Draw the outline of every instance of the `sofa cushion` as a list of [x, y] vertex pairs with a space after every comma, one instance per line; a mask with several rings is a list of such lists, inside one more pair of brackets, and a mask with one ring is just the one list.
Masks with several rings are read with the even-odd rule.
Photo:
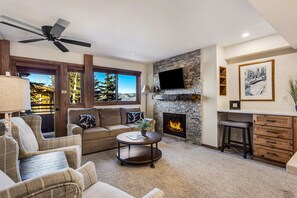
[[118, 125], [122, 124], [121, 123], [120, 111], [119, 108], [107, 108], [103, 109], [99, 109], [99, 112], [101, 124], [100, 126]]
[[92, 114], [81, 114], [83, 115], [79, 115], [79, 126], [80, 126], [84, 129], [92, 128], [96, 126], [96, 119], [94, 115]]
[[[18, 138], [16, 138], [19, 134], [19, 143], [21, 143], [22, 148], [26, 150], [27, 151], [37, 151], [39, 150], [39, 146], [36, 138], [34, 134], [34, 133], [30, 127], [22, 118], [18, 117], [12, 117], [11, 120], [14, 126], [12, 128], [13, 137], [16, 139]], [[18, 132], [20, 133], [18, 134], [14, 134]], [[15, 128], [16, 127], [18, 128]]]
[[110, 126], [106, 126], [104, 127], [110, 131], [110, 136], [115, 137], [120, 134], [122, 133], [131, 131], [130, 127], [123, 125], [108, 125]]
[[95, 116], [96, 122], [96, 126], [100, 126], [100, 122], [99, 118], [98, 109], [94, 108], [85, 108], [83, 109], [73, 109], [69, 110], [68, 117], [68, 123], [70, 123], [74, 124], [79, 125], [79, 115], [86, 114], [93, 114]]
[[108, 130], [104, 128], [100, 127], [95, 127], [93, 128], [89, 128], [84, 130], [83, 133], [82, 139], [85, 140], [91, 140], [105, 138], [110, 136], [110, 134]]
[[128, 126], [131, 130], [132, 131], [140, 131], [140, 129], [136, 126], [138, 125], [134, 123], [132, 124], [126, 124], [126, 126]]
[[127, 119], [128, 121], [127, 114], [129, 112], [140, 112], [140, 108], [120, 108], [121, 118], [121, 124], [127, 124]]
[[9, 188], [15, 185], [15, 182], [3, 172], [0, 170], [0, 191], [4, 190], [5, 189]]
[[101, 182], [98, 182], [96, 183], [84, 191], [83, 192], [83, 197], [93, 198], [97, 198], [99, 194], [101, 196], [99, 197], [112, 198], [132, 198], [134, 197], [125, 192], [117, 188], [105, 183]]
[[128, 112], [127, 115], [128, 119], [127, 123], [129, 124], [136, 123], [143, 119], [144, 119], [144, 113], [142, 112]]

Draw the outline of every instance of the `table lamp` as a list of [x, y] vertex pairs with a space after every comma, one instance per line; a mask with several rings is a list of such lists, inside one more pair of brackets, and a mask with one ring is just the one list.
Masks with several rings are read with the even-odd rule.
[[11, 115], [13, 112], [17, 112], [31, 109], [30, 96], [30, 85], [29, 80], [17, 77], [11, 76], [0, 75], [0, 113], [4, 113], [5, 115], [5, 121], [6, 135], [11, 135]]
[[142, 89], [142, 93], [145, 93], [146, 95], [146, 99], [145, 110], [145, 114], [147, 117], [147, 96], [149, 92], [150, 94], [150, 89], [148, 85], [144, 85]]

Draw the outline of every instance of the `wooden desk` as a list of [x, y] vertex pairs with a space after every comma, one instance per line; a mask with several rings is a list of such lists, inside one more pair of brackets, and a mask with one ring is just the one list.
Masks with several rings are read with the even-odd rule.
[[235, 110], [218, 110], [218, 113], [237, 114], [247, 114], [252, 116], [253, 122], [253, 140], [254, 158], [255, 160], [264, 161], [268, 163], [283, 166], [285, 165], [297, 150], [297, 113], [293, 112], [273, 112], [257, 111]]
[[20, 173], [22, 181], [35, 177], [36, 177], [56, 171], [69, 167], [66, 157], [63, 151], [58, 151], [60, 152], [53, 152], [45, 154], [39, 155], [34, 156], [22, 159], [20, 162]]

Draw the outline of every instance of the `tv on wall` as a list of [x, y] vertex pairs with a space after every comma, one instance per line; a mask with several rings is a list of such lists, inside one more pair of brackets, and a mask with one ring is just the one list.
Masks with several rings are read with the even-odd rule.
[[168, 70], [170, 71], [159, 72], [159, 76], [160, 86], [161, 89], [176, 89], [185, 88], [184, 83], [183, 68], [178, 68], [180, 69]]

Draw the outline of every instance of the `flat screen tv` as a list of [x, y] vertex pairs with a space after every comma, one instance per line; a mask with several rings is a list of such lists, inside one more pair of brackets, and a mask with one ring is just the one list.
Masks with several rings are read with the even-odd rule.
[[183, 68], [178, 68], [180, 69], [177, 69], [161, 72], [159, 74], [160, 88], [163, 89], [176, 89], [185, 88], [184, 85], [184, 79], [183, 72]]

